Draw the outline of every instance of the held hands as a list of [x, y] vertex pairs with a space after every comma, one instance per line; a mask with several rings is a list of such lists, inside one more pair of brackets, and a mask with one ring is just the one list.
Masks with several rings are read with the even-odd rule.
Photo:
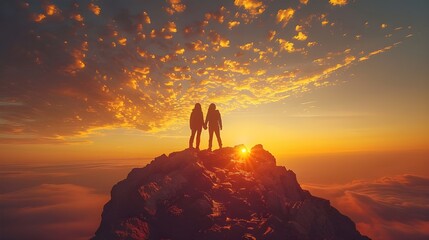
[[204, 130], [207, 130], [207, 124], [204, 124], [203, 126]]

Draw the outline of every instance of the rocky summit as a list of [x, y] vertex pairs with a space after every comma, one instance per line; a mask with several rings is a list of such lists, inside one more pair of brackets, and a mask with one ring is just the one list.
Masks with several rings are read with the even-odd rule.
[[307, 191], [302, 189], [297, 181], [295, 173], [282, 166], [277, 166], [275, 158], [259, 144], [249, 151], [242, 146], [228, 147], [213, 151], [199, 151], [191, 149], [160, 156], [144, 167], [133, 169], [125, 179], [113, 186], [111, 193], [111, 199], [104, 207], [101, 223], [93, 239], [182, 239], [186, 240], [199, 239], [228, 240], [251, 239], [326, 240], [357, 240], [370, 239], [360, 234], [352, 221], [330, 205], [330, 201], [313, 196]]

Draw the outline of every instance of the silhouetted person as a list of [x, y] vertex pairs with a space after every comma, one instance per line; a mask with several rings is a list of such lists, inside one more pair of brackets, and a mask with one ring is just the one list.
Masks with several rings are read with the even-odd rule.
[[220, 135], [220, 130], [222, 130], [222, 123], [221, 116], [219, 110], [216, 110], [216, 105], [213, 103], [211, 103], [208, 109], [205, 122], [204, 124], [204, 128], [207, 128], [207, 124], [208, 122], [209, 136], [209, 150], [211, 151], [212, 147], [213, 133], [215, 133], [218, 141], [219, 148], [222, 148], [222, 141]]
[[202, 130], [204, 123], [202, 108], [200, 103], [196, 103], [190, 117], [190, 123], [191, 135], [189, 141], [189, 148], [193, 148], [193, 143], [195, 135], [196, 133], [196, 149], [199, 149], [200, 142], [200, 138]]

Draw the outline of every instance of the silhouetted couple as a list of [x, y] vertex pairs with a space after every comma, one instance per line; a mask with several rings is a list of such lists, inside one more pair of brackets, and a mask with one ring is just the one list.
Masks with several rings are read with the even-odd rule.
[[199, 149], [201, 132], [202, 132], [202, 128], [207, 129], [208, 125], [209, 135], [209, 149], [211, 152], [212, 148], [213, 133], [215, 134], [218, 142], [219, 148], [222, 148], [222, 141], [220, 135], [220, 130], [222, 130], [222, 123], [221, 116], [219, 110], [216, 110], [216, 105], [213, 103], [211, 103], [207, 112], [206, 118], [204, 122], [202, 109], [200, 103], [196, 103], [194, 108], [192, 111], [190, 118], [190, 122], [191, 136], [189, 140], [189, 148], [193, 148], [193, 142], [196, 134], [196, 149]]

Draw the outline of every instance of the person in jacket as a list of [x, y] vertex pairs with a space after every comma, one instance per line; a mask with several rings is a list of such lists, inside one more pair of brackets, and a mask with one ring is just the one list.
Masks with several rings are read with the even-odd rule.
[[202, 130], [204, 123], [202, 108], [200, 103], [196, 103], [190, 117], [190, 123], [191, 135], [189, 141], [189, 148], [193, 148], [193, 144], [195, 136], [196, 134], [196, 149], [200, 150], [199, 149], [200, 142], [200, 138]]
[[219, 110], [216, 110], [216, 105], [213, 103], [211, 103], [208, 109], [204, 125], [205, 130], [206, 129], [208, 123], [209, 137], [209, 148], [208, 148], [211, 152], [212, 148], [213, 133], [215, 133], [218, 142], [219, 148], [222, 148], [222, 141], [220, 135], [220, 130], [222, 130], [222, 123], [221, 116]]

